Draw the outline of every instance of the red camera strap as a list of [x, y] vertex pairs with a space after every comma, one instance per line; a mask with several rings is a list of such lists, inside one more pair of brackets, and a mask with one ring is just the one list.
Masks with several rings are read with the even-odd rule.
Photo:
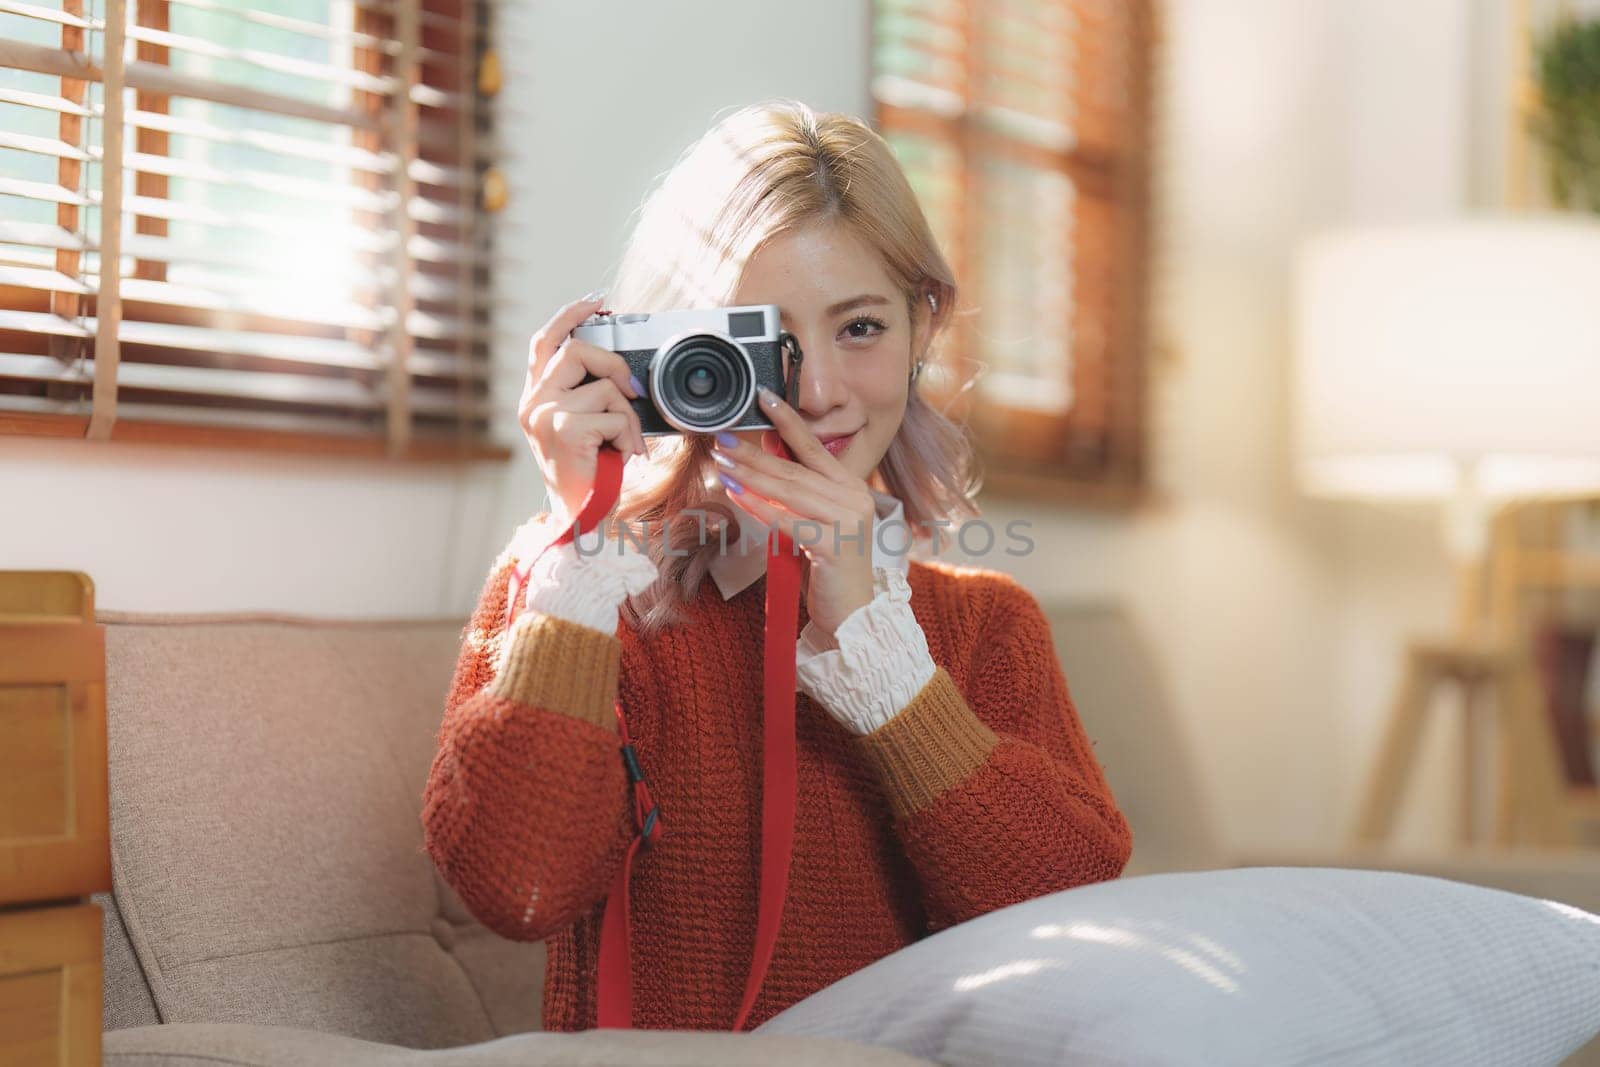
[[[790, 538], [773, 529], [767, 545], [763, 693], [764, 731], [763, 825], [758, 918], [751, 970], [733, 1031], [742, 1030], [766, 974], [778, 934], [791, 861], [796, 798], [795, 661], [801, 564]], [[623, 760], [634, 791], [635, 820], [640, 832], [631, 842], [607, 900], [602, 923], [599, 967], [598, 1028], [632, 1028], [631, 929], [628, 892], [633, 859], [641, 847], [649, 847], [664, 831], [658, 807], [653, 803], [629, 737], [620, 702], [615, 705]], [[619, 494], [624, 460], [620, 452], [608, 444], [598, 450], [596, 480], [585, 498], [574, 522], [514, 573], [508, 605], [507, 626], [519, 610], [533, 561], [550, 549], [574, 540], [576, 534], [594, 529], [609, 514]], [[774, 435], [763, 436], [763, 450], [782, 458], [794, 459], [786, 445]]]

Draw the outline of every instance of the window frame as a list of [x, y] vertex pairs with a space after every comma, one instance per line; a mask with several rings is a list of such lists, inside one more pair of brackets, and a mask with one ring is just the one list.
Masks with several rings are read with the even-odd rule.
[[[882, 99], [878, 92], [878, 0], [868, 10], [869, 89], [875, 130], [888, 138], [902, 131], [948, 148], [955, 154], [957, 191], [952, 246], [945, 249], [962, 295], [939, 354], [953, 380], [941, 388], [924, 379], [921, 388], [952, 417], [970, 426], [983, 476], [983, 492], [1000, 497], [1113, 510], [1131, 509], [1149, 498], [1146, 375], [1149, 363], [1148, 286], [1150, 195], [1151, 87], [1158, 14], [1156, 0], [1115, 0], [1126, 22], [1131, 63], [1125, 72], [1129, 103], [1111, 141], [1089, 137], [1067, 149], [1054, 148], [1025, 140], [985, 122], [973, 102], [972, 86], [982, 74], [983, 0], [959, 0], [965, 77], [959, 110], [943, 113]], [[1077, 403], [1060, 413], [1012, 406], [962, 386], [979, 373], [976, 336], [982, 313], [970, 314], [978, 267], [973, 231], [983, 164], [998, 159], [1065, 175], [1074, 186], [1075, 213], [1081, 216], [1086, 202], [1112, 215], [1113, 261], [1089, 271], [1104, 291], [1099, 312], [1106, 322], [1103, 355], [1091, 359], [1082, 325], [1091, 313], [1081, 284], [1074, 284], [1071, 305], [1073, 358], [1066, 363], [1073, 397], [1103, 390], [1103, 419], [1085, 419]], [[1063, 235], [1075, 283], [1080, 277], [1073, 236]], [[1106, 6], [1093, 0], [1062, 0], [1075, 9]]]

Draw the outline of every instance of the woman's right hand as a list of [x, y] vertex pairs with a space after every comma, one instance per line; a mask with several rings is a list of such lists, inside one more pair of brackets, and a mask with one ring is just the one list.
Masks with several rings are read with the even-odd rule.
[[[645, 452], [645, 442], [638, 416], [628, 401], [641, 395], [631, 384], [629, 364], [617, 353], [569, 336], [572, 330], [601, 307], [602, 299], [581, 299], [562, 308], [531, 338], [527, 378], [519, 404], [519, 421], [552, 496], [565, 510], [563, 521], [574, 519], [595, 479], [599, 446], [610, 441], [626, 458]], [[598, 379], [581, 385], [586, 375]]]

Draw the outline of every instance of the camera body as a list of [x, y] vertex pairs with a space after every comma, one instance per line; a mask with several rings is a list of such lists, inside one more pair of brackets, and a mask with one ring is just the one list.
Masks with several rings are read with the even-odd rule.
[[645, 435], [714, 432], [772, 428], [756, 401], [758, 387], [764, 386], [795, 403], [801, 354], [796, 338], [781, 328], [780, 308], [771, 304], [708, 309], [687, 309], [640, 313], [607, 313], [594, 315], [574, 329], [571, 336], [621, 355], [645, 388], [643, 396], [631, 401]]

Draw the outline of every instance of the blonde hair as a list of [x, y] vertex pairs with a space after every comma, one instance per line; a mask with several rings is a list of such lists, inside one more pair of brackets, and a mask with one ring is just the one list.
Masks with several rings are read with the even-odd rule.
[[[921, 313], [932, 314], [929, 344], [944, 331], [956, 305], [957, 285], [906, 177], [885, 140], [859, 119], [839, 113], [815, 113], [801, 101], [779, 100], [743, 107], [727, 115], [688, 148], [642, 202], [605, 303], [626, 312], [727, 306], [753, 253], [775, 235], [819, 223], [841, 223], [879, 253], [888, 274], [903, 291], [913, 324]], [[647, 634], [681, 619], [678, 604], [694, 597], [721, 545], [719, 517], [728, 544], [735, 543], [740, 519], [722, 499], [707, 435], [683, 434], [649, 439], [647, 456], [630, 463], [614, 518], [638, 543], [640, 526], [646, 551], [658, 567], [659, 579], [625, 606], [637, 628]], [[885, 491], [903, 501], [906, 522], [916, 537], [927, 539], [935, 521], [979, 513], [972, 499], [981, 484], [967, 430], [925, 402], [913, 380], [901, 425], [876, 471]], [[678, 521], [679, 515], [699, 509], [704, 521]]]

